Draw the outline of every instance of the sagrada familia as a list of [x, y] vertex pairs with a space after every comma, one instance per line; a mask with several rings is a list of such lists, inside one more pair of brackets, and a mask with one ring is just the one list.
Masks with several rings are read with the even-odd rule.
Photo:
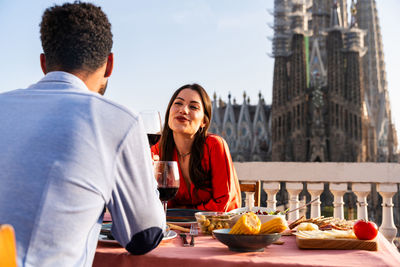
[[214, 93], [213, 115], [210, 131], [220, 134], [227, 140], [234, 161], [313, 161], [325, 162], [329, 161], [342, 162], [398, 162], [397, 145], [397, 134], [392, 121], [387, 86], [382, 40], [375, 0], [353, 0], [348, 16], [347, 0], [274, 0], [274, 35], [272, 39], [274, 64], [272, 104], [266, 104], [261, 94], [257, 105], [251, 105], [245, 93], [243, 103], [239, 104], [229, 96], [227, 101], [218, 100]]

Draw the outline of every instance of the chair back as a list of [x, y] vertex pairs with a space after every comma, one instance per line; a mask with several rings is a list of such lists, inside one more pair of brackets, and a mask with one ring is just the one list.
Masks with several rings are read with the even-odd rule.
[[0, 225], [0, 267], [16, 267], [17, 265], [16, 248], [14, 230], [12, 226], [7, 224], [2, 224], [4, 225]]
[[240, 190], [245, 193], [245, 206], [248, 207], [252, 208], [253, 206], [258, 207], [260, 206], [261, 185], [261, 181], [259, 180], [252, 183], [248, 183], [246, 180], [246, 183], [240, 183]]

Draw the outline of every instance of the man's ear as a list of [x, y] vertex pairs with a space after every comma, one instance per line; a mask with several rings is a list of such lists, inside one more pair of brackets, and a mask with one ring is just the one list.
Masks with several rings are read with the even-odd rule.
[[108, 56], [106, 65], [106, 69], [105, 72], [104, 77], [107, 78], [111, 76], [113, 70], [113, 66], [114, 60], [113, 53], [110, 53]]
[[40, 56], [40, 62], [41, 68], [44, 74], [46, 75], [47, 73], [46, 63], [46, 59], [44, 53], [41, 53]]

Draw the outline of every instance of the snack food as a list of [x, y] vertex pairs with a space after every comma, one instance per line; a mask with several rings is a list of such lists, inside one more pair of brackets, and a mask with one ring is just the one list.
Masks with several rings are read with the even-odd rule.
[[235, 224], [230, 231], [229, 234], [258, 234], [260, 231], [261, 226], [261, 222], [257, 215], [253, 212], [248, 212], [244, 214], [243, 214]]
[[171, 223], [167, 223], [167, 227], [168, 225], [169, 229], [174, 230], [180, 230], [178, 231], [189, 233], [190, 231], [190, 229], [188, 228], [177, 225]]
[[294, 234], [302, 238], [313, 239], [329, 239], [342, 238], [355, 239], [356, 237], [353, 231], [351, 230], [341, 230], [331, 229], [333, 230], [328, 230], [324, 231], [320, 230], [306, 231], [298, 231]]
[[280, 233], [287, 229], [288, 227], [287, 221], [282, 217], [280, 216], [266, 222], [261, 225], [260, 234], [267, 234], [276, 233]]
[[195, 215], [197, 221], [202, 233], [209, 234], [211, 234], [214, 229], [222, 229], [229, 228], [233, 225], [234, 221], [233, 220], [235, 216], [236, 218], [236, 214], [232, 214], [223, 212], [197, 212]]
[[350, 221], [348, 220], [331, 217], [326, 217], [322, 216], [314, 218], [306, 219], [304, 215], [298, 219], [290, 224], [289, 227], [291, 229], [295, 228], [295, 227], [304, 222], [316, 224], [319, 228], [321, 230], [329, 230], [333, 229], [340, 230], [351, 230], [353, 227], [354, 221]]
[[302, 222], [304, 223], [300, 223], [297, 227], [297, 231], [308, 231], [319, 230], [319, 229], [318, 225], [317, 225], [313, 223]]

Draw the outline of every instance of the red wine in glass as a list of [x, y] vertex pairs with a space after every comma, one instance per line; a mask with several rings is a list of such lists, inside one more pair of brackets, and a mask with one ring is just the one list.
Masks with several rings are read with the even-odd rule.
[[176, 194], [179, 188], [177, 187], [158, 187], [158, 190], [160, 194], [160, 196], [159, 196], [161, 201], [167, 201], [175, 197]]
[[154, 161], [154, 172], [156, 180], [157, 180], [158, 188], [160, 195], [160, 199], [163, 203], [165, 214], [167, 210], [167, 202], [175, 196], [179, 188], [180, 183], [178, 166], [176, 161]]
[[160, 141], [161, 134], [147, 134], [148, 139], [150, 146], [152, 146], [158, 143], [159, 139]]
[[148, 110], [150, 111], [144, 111], [140, 112], [140, 115], [142, 119], [145, 132], [147, 134], [150, 147], [157, 143], [159, 140], [161, 136], [161, 132], [162, 126], [160, 113], [158, 111], [152, 110]]

